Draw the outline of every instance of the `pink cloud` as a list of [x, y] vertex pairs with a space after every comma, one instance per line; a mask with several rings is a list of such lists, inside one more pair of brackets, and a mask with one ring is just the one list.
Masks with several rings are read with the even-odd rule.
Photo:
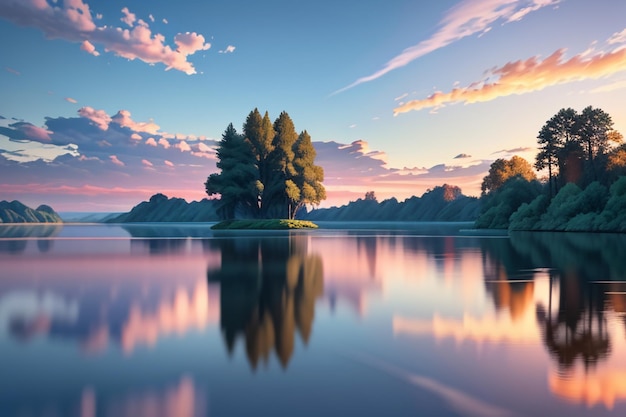
[[0, 16], [22, 26], [39, 28], [48, 38], [58, 38], [73, 42], [80, 42], [83, 49], [89, 51], [94, 43], [102, 44], [106, 51], [130, 60], [138, 59], [149, 64], [160, 63], [166, 65], [166, 70], [175, 69], [190, 74], [196, 74], [194, 66], [187, 60], [188, 56], [200, 50], [208, 49], [211, 45], [205, 42], [203, 36], [195, 33], [176, 34], [175, 39], [178, 50], [173, 50], [170, 46], [165, 44], [165, 37], [157, 33], [153, 35], [146, 22], [133, 26], [137, 18], [124, 7], [122, 21], [132, 28], [127, 29], [111, 26], [98, 26], [94, 23], [89, 6], [81, 0], [65, 0], [62, 5], [41, 0], [0, 1]]
[[81, 44], [80, 49], [90, 54], [95, 56], [99, 56], [100, 54], [92, 43], [87, 40], [84, 40]]
[[138, 133], [132, 133], [130, 137], [130, 139], [135, 140], [142, 140], [141, 134], [140, 136]]
[[79, 109], [78, 113], [81, 117], [89, 119], [90, 121], [102, 130], [107, 130], [110, 122], [111, 122], [111, 117], [103, 110], [95, 110], [93, 107], [86, 106]]
[[183, 140], [175, 145], [175, 147], [179, 149], [182, 152], [187, 152], [191, 151], [191, 148], [187, 142]]
[[164, 164], [169, 167], [174, 167], [174, 165], [171, 161], [167, 160], [164, 160]]
[[170, 148], [170, 144], [168, 140], [164, 138], [160, 138], [158, 142], [158, 144], [162, 146], [163, 148], [168, 149]]
[[53, 132], [37, 126], [33, 125], [29, 123], [20, 123], [18, 129], [27, 139], [32, 140], [43, 142], [48, 142], [52, 140], [50, 136]]
[[124, 7], [121, 11], [123, 15], [123, 16], [120, 20], [129, 26], [132, 27], [134, 23], [136, 20], [136, 16], [133, 12], [132, 14], [127, 7]]
[[145, 142], [145, 144], [150, 146], [155, 147], [157, 146], [157, 143], [153, 137], [149, 137]]
[[119, 166], [125, 166], [125, 164], [121, 161], [120, 161], [116, 155], [110, 155], [109, 157], [112, 163]]
[[70, 97], [66, 97], [65, 100], [66, 101], [70, 103], [76, 104], [77, 102], [78, 101]]
[[565, 49], [558, 50], [543, 60], [535, 57], [508, 63], [501, 67], [491, 70], [490, 74], [498, 79], [491, 83], [473, 83], [464, 88], [454, 88], [448, 92], [437, 92], [424, 99], [411, 101], [394, 109], [394, 115], [414, 110], [420, 110], [426, 108], [435, 108], [449, 104], [460, 103], [467, 104], [490, 101], [497, 98], [515, 94], [519, 95], [542, 90], [547, 87], [588, 79], [599, 79], [619, 72], [626, 71], [626, 48], [619, 48], [611, 52], [593, 54], [595, 55], [580, 54], [565, 60]]
[[152, 134], [156, 134], [161, 127], [157, 125], [152, 121], [148, 122], [136, 122], [132, 120], [130, 111], [125, 110], [121, 110], [111, 118], [111, 121], [115, 122], [123, 127], [127, 127], [135, 131], [140, 132], [144, 132]]
[[204, 37], [194, 32], [192, 33], [187, 32], [183, 34], [181, 32], [175, 36], [174, 41], [177, 46], [177, 50], [181, 53], [185, 55], [189, 55], [201, 50], [207, 50], [211, 47], [211, 43], [206, 43]]
[[335, 95], [363, 83], [372, 81], [396, 69], [400, 68], [421, 57], [471, 35], [484, 33], [490, 30], [493, 24], [499, 21], [506, 23], [519, 20], [529, 13], [544, 7], [557, 4], [562, 0], [463, 0], [448, 11], [444, 16], [439, 25], [439, 29], [429, 38], [417, 44], [406, 49], [386, 63], [382, 68], [371, 75], [359, 78], [351, 84], [334, 92]]
[[143, 160], [141, 161], [144, 166], [149, 167], [153, 167], [153, 164], [149, 161], [145, 159], [141, 159]]

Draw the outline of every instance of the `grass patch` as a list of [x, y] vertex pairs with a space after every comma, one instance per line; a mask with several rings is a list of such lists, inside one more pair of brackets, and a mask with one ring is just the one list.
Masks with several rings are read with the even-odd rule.
[[316, 224], [310, 221], [281, 219], [263, 219], [261, 220], [229, 220], [223, 221], [212, 226], [211, 229], [218, 230], [279, 230], [302, 229], [314, 229], [319, 227]]

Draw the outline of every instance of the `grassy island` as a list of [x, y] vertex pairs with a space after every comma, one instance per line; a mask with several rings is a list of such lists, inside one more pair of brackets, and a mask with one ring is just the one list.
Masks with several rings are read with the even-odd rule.
[[253, 219], [249, 220], [228, 220], [218, 223], [211, 227], [213, 230], [279, 230], [302, 229], [315, 229], [319, 227], [316, 224], [310, 221], [283, 219], [266, 219], [256, 220]]

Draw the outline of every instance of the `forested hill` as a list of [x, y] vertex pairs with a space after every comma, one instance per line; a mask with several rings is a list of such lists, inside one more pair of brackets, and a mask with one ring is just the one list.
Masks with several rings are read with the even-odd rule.
[[62, 221], [59, 215], [50, 207], [46, 205], [40, 205], [37, 209], [33, 209], [16, 200], [10, 202], [6, 201], [0, 201], [0, 223], [61, 223]]
[[318, 221], [473, 221], [477, 219], [479, 211], [479, 202], [477, 198], [463, 195], [459, 187], [445, 184], [428, 191], [420, 197], [412, 197], [400, 203], [394, 198], [378, 202], [372, 193], [368, 193], [365, 199], [360, 199], [343, 206], [324, 209], [317, 209], [299, 217], [309, 220]]
[[216, 201], [205, 199], [188, 203], [183, 198], [170, 198], [160, 193], [151, 197], [149, 201], [144, 201], [136, 206], [129, 212], [107, 220], [108, 223], [160, 222], [210, 222], [219, 220], [216, 210]]

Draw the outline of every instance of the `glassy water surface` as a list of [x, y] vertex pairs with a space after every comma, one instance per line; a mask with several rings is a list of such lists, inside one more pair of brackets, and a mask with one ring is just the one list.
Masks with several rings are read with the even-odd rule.
[[40, 226], [0, 226], [0, 416], [458, 416], [626, 416], [626, 235], [521, 233], [510, 236], [474, 236], [459, 225], [359, 224], [302, 232], [213, 232], [205, 225], [88, 225]]

